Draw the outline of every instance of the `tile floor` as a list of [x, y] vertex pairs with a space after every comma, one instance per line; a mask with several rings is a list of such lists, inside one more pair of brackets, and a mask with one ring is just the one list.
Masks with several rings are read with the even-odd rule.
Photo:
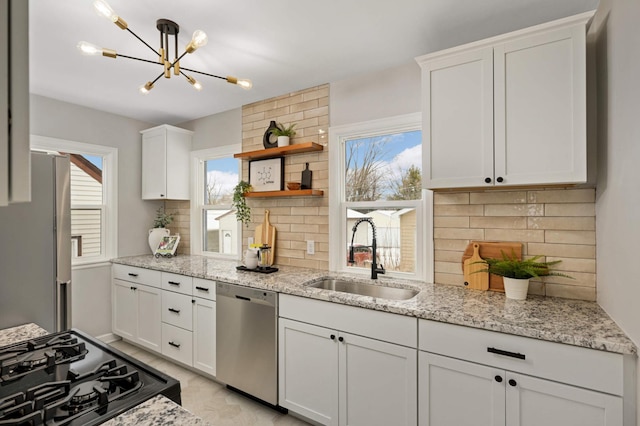
[[116, 348], [179, 380], [181, 384], [182, 395], [182, 406], [211, 424], [217, 426], [266, 426], [270, 425], [287, 426], [301, 426], [309, 424], [290, 415], [284, 415], [227, 389], [222, 385], [149, 352], [123, 341], [118, 341], [110, 344]]

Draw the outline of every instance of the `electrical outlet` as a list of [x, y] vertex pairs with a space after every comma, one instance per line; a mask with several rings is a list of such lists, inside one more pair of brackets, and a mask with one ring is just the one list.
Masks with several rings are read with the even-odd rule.
[[307, 254], [313, 255], [314, 253], [315, 255], [315, 242], [312, 240], [308, 240], [307, 243]]
[[254, 245], [254, 238], [252, 237], [248, 237], [247, 242], [248, 247], [250, 247], [253, 243]]

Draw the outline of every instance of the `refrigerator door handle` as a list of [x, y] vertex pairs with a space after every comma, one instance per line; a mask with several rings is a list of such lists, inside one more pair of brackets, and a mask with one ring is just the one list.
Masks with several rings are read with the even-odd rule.
[[70, 329], [71, 325], [71, 280], [62, 282], [58, 281], [56, 283], [57, 288], [56, 295], [56, 307], [57, 311], [56, 320], [57, 331], [62, 331]]

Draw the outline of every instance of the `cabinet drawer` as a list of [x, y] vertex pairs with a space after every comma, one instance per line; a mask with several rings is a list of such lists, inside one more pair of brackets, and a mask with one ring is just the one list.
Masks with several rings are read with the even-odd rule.
[[192, 329], [192, 314], [193, 310], [192, 305], [192, 298], [193, 297], [163, 290], [162, 293], [162, 322], [170, 324], [191, 331]]
[[200, 278], [193, 278], [193, 290], [192, 294], [197, 297], [215, 301], [216, 299], [216, 281], [202, 279]]
[[162, 354], [187, 365], [192, 366], [193, 347], [192, 342], [192, 332], [164, 323], [162, 325]]
[[162, 272], [162, 289], [167, 290], [173, 291], [187, 295], [192, 295], [192, 285], [193, 281], [192, 277], [177, 274]]
[[419, 320], [419, 349], [425, 351], [491, 366], [507, 370], [592, 389], [617, 395], [623, 395], [623, 356], [619, 354], [501, 333], [432, 321]]
[[416, 318], [361, 308], [299, 297], [283, 294], [279, 295], [279, 315], [286, 318], [360, 335], [388, 342], [415, 348], [417, 347], [417, 322]]
[[119, 279], [131, 282], [135, 282], [159, 288], [161, 287], [161, 272], [159, 271], [119, 264], [113, 264], [112, 266], [113, 278]]

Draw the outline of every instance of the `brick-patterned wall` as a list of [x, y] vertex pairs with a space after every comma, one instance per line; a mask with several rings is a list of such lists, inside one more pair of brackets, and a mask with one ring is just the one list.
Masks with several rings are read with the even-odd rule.
[[[321, 152], [285, 156], [284, 182], [294, 181], [300, 182], [301, 172], [308, 161], [312, 174], [312, 188], [324, 190], [324, 197], [299, 197], [249, 198], [247, 203], [251, 209], [252, 220], [248, 227], [243, 227], [243, 251], [247, 244], [247, 237], [254, 235], [255, 226], [263, 222], [265, 209], [270, 210], [270, 222], [276, 229], [275, 264], [328, 269], [328, 144], [327, 138], [329, 123], [329, 84], [315, 87], [243, 106], [242, 115], [242, 152], [264, 149], [263, 136], [271, 120], [288, 125], [296, 122], [296, 136], [291, 139], [291, 144], [306, 142], [315, 142], [323, 145], [325, 149]], [[306, 240], [315, 240], [315, 255], [306, 254]], [[242, 161], [242, 179], [248, 180], [248, 161]]]
[[542, 281], [532, 279], [528, 293], [577, 299], [596, 300], [596, 278], [595, 189], [549, 189], [545, 190], [532, 190], [434, 193], [435, 281], [439, 283], [463, 285], [461, 259], [464, 249], [471, 240], [522, 242], [524, 256], [545, 255], [547, 261], [562, 260], [555, 269], [576, 278], [547, 277]]
[[171, 230], [171, 235], [180, 234], [180, 242], [177, 250], [177, 254], [183, 254], [187, 255], [191, 253], [190, 250], [190, 201], [165, 200], [164, 203], [165, 211], [168, 213], [174, 214], [174, 220], [166, 227]]

